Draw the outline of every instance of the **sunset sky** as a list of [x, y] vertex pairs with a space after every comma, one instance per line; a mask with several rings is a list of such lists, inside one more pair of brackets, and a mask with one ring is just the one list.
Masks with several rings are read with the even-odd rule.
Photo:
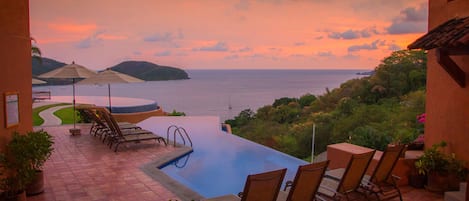
[[30, 24], [32, 37], [36, 39], [36, 44], [41, 50], [43, 56], [67, 63], [75, 62], [92, 69], [100, 70], [127, 60], [140, 60], [187, 69], [372, 69], [378, 65], [380, 61], [394, 50], [404, 49], [412, 42], [427, 31], [428, 0], [196, 0], [79, 0], [30, 0]]

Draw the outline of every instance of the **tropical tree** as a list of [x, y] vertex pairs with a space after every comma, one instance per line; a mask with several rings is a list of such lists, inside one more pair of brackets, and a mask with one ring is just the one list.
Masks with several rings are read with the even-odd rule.
[[371, 85], [375, 88], [375, 92], [384, 94], [384, 97], [390, 97], [401, 96], [411, 91], [424, 88], [426, 84], [426, 63], [427, 61], [426, 52], [419, 50], [401, 50], [392, 53], [389, 57], [385, 58], [379, 66], [375, 70], [375, 74], [370, 79]]
[[36, 41], [35, 39], [31, 37], [31, 41], [35, 42], [33, 43], [35, 44], [32, 44], [31, 50], [31, 54], [33, 59], [37, 59], [40, 63], [42, 63], [42, 59], [41, 54], [42, 56], [41, 50], [35, 45]]
[[313, 125], [316, 125], [315, 154], [326, 150], [327, 145], [342, 142], [347, 142], [376, 149], [383, 150], [390, 142], [407, 143], [414, 139], [420, 133], [422, 125], [415, 120], [416, 116], [425, 113], [426, 51], [416, 51], [402, 50], [394, 52], [388, 57], [384, 58], [376, 68], [371, 76], [346, 81], [338, 88], [330, 90], [326, 88], [326, 92], [318, 97], [307, 93], [299, 98], [283, 97], [274, 101], [272, 105], [267, 105], [254, 112], [250, 109], [242, 111], [235, 119], [225, 121], [232, 125], [234, 134], [271, 147], [300, 158], [306, 158], [310, 157], [311, 138]]

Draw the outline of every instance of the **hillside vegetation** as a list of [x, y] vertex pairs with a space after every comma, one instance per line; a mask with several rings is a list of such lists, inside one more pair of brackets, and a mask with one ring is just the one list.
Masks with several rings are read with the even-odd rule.
[[285, 97], [275, 100], [273, 104], [262, 107], [255, 112], [249, 109], [243, 111], [233, 119], [225, 121], [232, 125], [233, 133], [242, 137], [273, 148], [296, 157], [305, 159], [311, 155], [312, 133], [313, 124], [316, 124], [315, 153], [326, 151], [326, 145], [343, 142], [347, 142], [376, 149], [383, 150], [388, 143], [395, 142], [406, 143], [411, 141], [422, 132], [423, 126], [416, 121], [416, 116], [423, 113], [425, 109], [426, 67], [426, 53], [422, 51], [412, 51], [402, 50], [394, 52], [376, 67], [373, 75], [346, 81], [338, 88], [331, 90], [327, 89], [325, 94], [317, 96], [306, 94], [298, 98]]

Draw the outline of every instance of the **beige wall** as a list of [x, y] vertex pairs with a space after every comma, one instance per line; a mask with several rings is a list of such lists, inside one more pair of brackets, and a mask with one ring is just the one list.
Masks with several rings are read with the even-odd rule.
[[[0, 137], [0, 150], [3, 150], [6, 143], [9, 139], [12, 132], [15, 131], [23, 132], [32, 130], [32, 105], [31, 90], [32, 92], [31, 79], [32, 74], [31, 65], [31, 46], [29, 26], [29, 0], [1, 0], [0, 3], [0, 66], [1, 71], [0, 88]], [[5, 109], [4, 92], [19, 91], [19, 109], [20, 125], [9, 128], [5, 127]]]
[[[469, 161], [469, 147], [467, 143], [469, 139], [469, 78], [466, 74], [466, 88], [461, 88], [436, 61], [435, 50], [430, 50], [428, 56], [427, 85], [426, 111], [427, 115], [425, 126], [425, 143], [427, 147], [444, 139], [448, 144], [447, 151], [450, 153], [455, 153], [457, 158]], [[449, 2], [446, 0], [429, 0], [429, 30], [430, 30], [452, 18], [469, 16], [469, 0], [454, 0]], [[469, 56], [452, 57], [464, 72], [469, 72]]]

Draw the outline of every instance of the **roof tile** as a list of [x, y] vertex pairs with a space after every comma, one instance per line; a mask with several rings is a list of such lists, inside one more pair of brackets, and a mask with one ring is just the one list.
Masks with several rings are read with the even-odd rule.
[[454, 18], [449, 20], [430, 31], [426, 34], [422, 36], [407, 47], [410, 49], [424, 49], [426, 50], [443, 47], [458, 47], [462, 46], [469, 45], [469, 16], [461, 18]]

